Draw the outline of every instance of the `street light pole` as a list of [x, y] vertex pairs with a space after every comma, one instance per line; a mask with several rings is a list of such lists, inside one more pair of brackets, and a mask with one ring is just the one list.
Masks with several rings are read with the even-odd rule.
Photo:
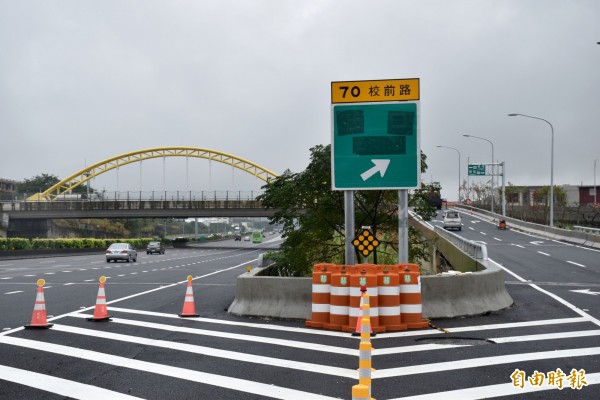
[[458, 154], [458, 200], [460, 204], [461, 202], [461, 196], [460, 192], [461, 178], [460, 172], [461, 166], [461, 158], [460, 151], [457, 149], [452, 147], [439, 145], [436, 147], [441, 148], [446, 148], [451, 149], [457, 152]]
[[553, 180], [554, 158], [554, 132], [553, 125], [548, 121], [542, 118], [523, 114], [516, 113], [512, 113], [507, 116], [520, 116], [540, 120], [546, 122], [550, 126], [551, 130], [551, 171], [550, 194], [550, 219], [549, 223], [550, 227], [554, 227], [554, 195]]
[[494, 192], [494, 175], [495, 177], [494, 170], [494, 147], [493, 142], [485, 138], [472, 135], [463, 134], [463, 137], [467, 137], [474, 138], [486, 141], [490, 143], [491, 144], [492, 152], [492, 163], [491, 168], [492, 166], [491, 185], [491, 212], [494, 213], [494, 201], [495, 197]]
[[597, 194], [596, 177], [596, 166], [598, 159], [595, 159], [594, 162], [594, 207], [597, 203]]

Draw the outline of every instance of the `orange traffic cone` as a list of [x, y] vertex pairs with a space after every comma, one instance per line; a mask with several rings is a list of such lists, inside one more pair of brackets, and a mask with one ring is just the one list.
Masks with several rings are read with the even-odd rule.
[[[364, 293], [362, 294], [360, 301], [360, 307], [356, 325], [355, 330], [352, 334], [352, 336], [362, 336], [362, 321], [363, 321], [365, 305], [369, 305], [369, 297], [366, 292], [366, 288], [365, 288], [360, 290]], [[370, 336], [372, 337], [376, 336], [371, 327], [369, 323], [369, 328]]]
[[24, 328], [27, 329], [45, 329], [49, 328], [53, 326], [53, 324], [48, 324], [47, 321], [43, 288], [45, 281], [44, 279], [39, 279], [37, 282], [38, 288], [34, 308], [30, 325], [25, 325]]
[[199, 317], [199, 315], [195, 313], [195, 304], [193, 295], [192, 282], [193, 278], [190, 274], [187, 278], [188, 282], [185, 297], [182, 313], [178, 315], [181, 317]]
[[104, 286], [106, 279], [104, 275], [99, 278], [100, 283], [93, 317], [86, 319], [89, 321], [97, 322], [110, 321], [111, 316], [108, 315]]

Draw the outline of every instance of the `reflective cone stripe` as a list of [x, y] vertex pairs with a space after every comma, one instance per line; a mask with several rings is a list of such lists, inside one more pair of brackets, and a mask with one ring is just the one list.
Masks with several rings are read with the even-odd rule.
[[31, 320], [30, 325], [26, 325], [25, 328], [30, 329], [36, 329], [34, 328], [43, 329], [50, 328], [54, 324], [48, 324], [47, 319], [44, 294], [43, 290], [43, 286], [46, 282], [41, 279], [38, 283], [38, 287]]
[[400, 291], [399, 282], [400, 277], [397, 271], [391, 273], [388, 271], [378, 274], [378, 300], [379, 322], [380, 326], [384, 327], [386, 332], [391, 331], [399, 331], [406, 330], [407, 326], [401, 323]]
[[188, 282], [186, 290], [182, 312], [179, 316], [182, 317], [200, 317], [195, 311], [195, 303], [193, 295], [192, 282], [191, 276], [188, 276]]
[[361, 333], [361, 323], [363, 316], [363, 312], [365, 301], [365, 297], [368, 304], [368, 296], [365, 292], [365, 296], [361, 296], [360, 300], [359, 313], [356, 322], [354, 330], [352, 333], [352, 336], [359, 336]]
[[372, 346], [370, 342], [361, 341], [359, 348], [359, 384], [364, 385], [368, 387], [368, 395], [371, 396], [371, 382], [372, 364], [371, 362]]
[[360, 320], [360, 333], [361, 341], [365, 341], [370, 342], [371, 332], [372, 332], [371, 328], [370, 315], [370, 308], [369, 304], [363, 304], [363, 314]]
[[89, 321], [97, 321], [95, 322], [104, 321], [109, 321], [110, 319], [107, 308], [104, 284], [106, 278], [103, 275], [100, 279], [100, 285], [98, 291], [96, 303], [93, 316], [92, 318], [88, 318]]

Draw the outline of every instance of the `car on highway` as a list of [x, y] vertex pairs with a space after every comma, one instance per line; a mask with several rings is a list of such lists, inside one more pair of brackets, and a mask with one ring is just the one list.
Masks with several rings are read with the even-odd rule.
[[136, 262], [137, 260], [137, 252], [135, 248], [131, 244], [127, 243], [112, 243], [106, 251], [106, 262], [108, 263], [111, 261], [117, 262], [119, 260], [123, 260], [127, 262], [131, 261]]
[[244, 236], [244, 241], [250, 241], [250, 236]]
[[152, 254], [156, 253], [161, 254], [165, 254], [165, 248], [163, 243], [158, 241], [148, 242], [146, 249], [146, 253], [148, 254]]
[[242, 239], [242, 237], [240, 233], [236, 233], [234, 237], [234, 241], [241, 241]]
[[455, 211], [446, 211], [443, 215], [443, 228], [448, 230], [452, 229], [456, 229], [460, 231], [462, 228], [462, 223], [461, 218], [459, 213]]

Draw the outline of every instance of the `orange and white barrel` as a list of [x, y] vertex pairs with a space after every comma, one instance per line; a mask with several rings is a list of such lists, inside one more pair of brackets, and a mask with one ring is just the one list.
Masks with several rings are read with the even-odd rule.
[[375, 269], [370, 265], [361, 264], [356, 266], [357, 268], [353, 271], [361, 271], [352, 275], [350, 281], [350, 291], [349, 318], [348, 325], [342, 329], [347, 332], [354, 332], [359, 314], [360, 310], [360, 299], [362, 295], [361, 288], [366, 288], [370, 298], [370, 311], [371, 329], [375, 332], [385, 332], [379, 325], [378, 297], [377, 276], [372, 271]]
[[406, 330], [407, 326], [401, 322], [401, 314], [399, 276], [398, 272], [390, 272], [387, 268], [377, 274], [378, 294], [379, 325], [385, 328], [385, 332], [394, 331], [399, 331]]
[[399, 274], [400, 280], [400, 297], [401, 319], [402, 324], [406, 324], [408, 329], [413, 329], [426, 328], [429, 326], [428, 321], [422, 318], [422, 302], [420, 278], [420, 272], [417, 270], [406, 265], [403, 272], [402, 270]]
[[331, 273], [328, 269], [329, 264], [318, 264], [313, 267], [312, 288], [312, 315], [310, 320], [307, 320], [305, 324], [307, 327], [322, 328], [324, 323], [329, 323], [330, 315], [331, 279]]
[[329, 323], [324, 323], [322, 328], [333, 330], [342, 330], [342, 326], [348, 326], [350, 294], [350, 275], [344, 266], [340, 271], [332, 273], [331, 278], [330, 311]]

